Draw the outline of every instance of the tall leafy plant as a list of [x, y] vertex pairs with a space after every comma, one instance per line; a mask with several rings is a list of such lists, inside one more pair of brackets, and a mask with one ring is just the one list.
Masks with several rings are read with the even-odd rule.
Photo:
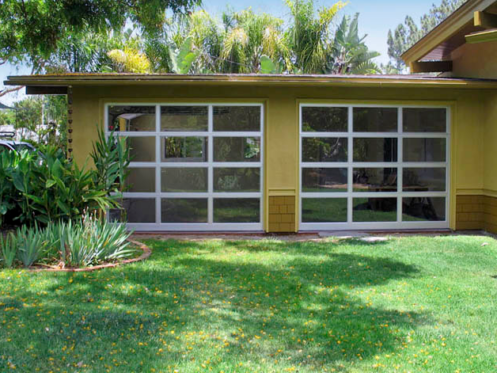
[[95, 168], [80, 167], [74, 162], [67, 159], [65, 153], [57, 147], [48, 145], [40, 146], [38, 152], [3, 152], [0, 156], [0, 177], [0, 217], [12, 211], [16, 212], [15, 220], [20, 223], [29, 225], [40, 224], [46, 225], [51, 222], [73, 220], [82, 216], [85, 211], [104, 210], [118, 206], [119, 194], [124, 191], [126, 178], [128, 174], [126, 170], [129, 163], [129, 151], [124, 138], [120, 138], [113, 135], [108, 138], [100, 131], [100, 138], [94, 145], [92, 156], [95, 164]]
[[20, 159], [13, 152], [4, 151], [0, 153], [0, 226], [2, 225], [8, 213], [13, 210], [16, 206], [16, 197], [17, 193], [12, 178], [9, 177], [12, 169], [17, 167], [17, 163]]
[[101, 186], [109, 193], [123, 193], [126, 187], [125, 182], [129, 174], [128, 166], [131, 160], [130, 149], [127, 145], [127, 141], [125, 137], [117, 136], [113, 130], [107, 137], [103, 129], [98, 129], [98, 141], [93, 144], [93, 148], [91, 153], [91, 157], [94, 163], [96, 172], [93, 173], [94, 183]]

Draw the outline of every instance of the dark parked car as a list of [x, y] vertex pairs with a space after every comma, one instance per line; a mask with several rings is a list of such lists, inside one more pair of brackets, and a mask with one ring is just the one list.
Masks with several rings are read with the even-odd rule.
[[25, 142], [12, 141], [14, 140], [9, 140], [7, 139], [12, 139], [15, 135], [15, 133], [11, 132], [0, 132], [0, 153], [5, 150], [12, 151], [19, 151], [26, 150], [33, 151], [37, 150], [30, 144]]

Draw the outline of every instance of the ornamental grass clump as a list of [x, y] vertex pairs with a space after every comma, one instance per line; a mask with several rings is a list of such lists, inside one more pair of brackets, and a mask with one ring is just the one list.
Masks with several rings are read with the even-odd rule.
[[110, 223], [103, 219], [99, 219], [94, 215], [86, 213], [81, 219], [66, 222], [50, 223], [45, 227], [41, 228], [37, 226], [31, 227], [24, 226], [9, 234], [5, 237], [0, 237], [0, 249], [3, 267], [10, 268], [21, 265], [27, 268], [36, 265], [61, 268], [68, 267], [75, 268], [93, 266], [101, 263], [112, 262], [136, 256], [137, 250], [131, 246], [128, 239], [132, 233], [126, 230], [125, 225]]
[[115, 261], [133, 256], [136, 251], [129, 247], [127, 240], [131, 234], [124, 225], [111, 223], [106, 221], [97, 219], [93, 216], [89, 215], [84, 215], [80, 224], [70, 221], [66, 223], [61, 223], [58, 228], [60, 232], [59, 239], [60, 250], [65, 258], [64, 262], [69, 266], [78, 267], [84, 267], [97, 264], [101, 262]]
[[17, 254], [18, 248], [17, 236], [9, 232], [5, 237], [0, 233], [0, 250], [1, 258], [3, 266], [7, 268], [11, 268], [15, 261]]
[[44, 253], [49, 243], [46, 239], [45, 231], [40, 229], [37, 226], [29, 228], [24, 226], [17, 230], [16, 234], [17, 248], [17, 257], [24, 267], [30, 267], [37, 261], [44, 256]]

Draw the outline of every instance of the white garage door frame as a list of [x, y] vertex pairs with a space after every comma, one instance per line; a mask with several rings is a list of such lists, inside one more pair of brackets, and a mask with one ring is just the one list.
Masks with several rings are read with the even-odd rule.
[[[449, 229], [451, 178], [450, 168], [451, 142], [451, 107], [446, 105], [400, 105], [324, 103], [299, 103], [299, 110], [299, 226], [299, 230], [304, 231], [385, 230], [408, 230]], [[348, 123], [347, 132], [303, 132], [302, 109], [305, 107], [335, 107], [348, 108]], [[348, 162], [327, 162], [306, 163], [302, 161], [302, 144], [304, 138], [347, 138], [348, 146]], [[302, 190], [302, 168], [347, 168], [347, 192], [321, 193], [309, 193]], [[312, 223], [302, 221], [302, 201], [306, 198], [347, 198], [347, 222]], [[353, 168], [397, 168], [398, 181], [397, 192], [370, 193], [353, 191]], [[353, 108], [398, 108], [398, 132], [353, 132]], [[355, 138], [397, 138], [397, 162], [353, 162], [353, 140]], [[353, 222], [353, 198], [397, 198], [397, 220], [393, 222]], [[445, 197], [445, 221], [402, 221], [402, 203], [403, 197]], [[403, 162], [403, 138], [439, 138], [446, 139], [446, 153], [445, 162]], [[446, 109], [446, 131], [442, 133], [408, 132], [403, 131], [403, 108], [436, 109]], [[446, 168], [445, 181], [446, 189], [442, 192], [403, 192], [403, 168]]]
[[[155, 168], [155, 193], [123, 192], [123, 198], [144, 199], [155, 199], [155, 223], [127, 223], [128, 228], [137, 231], [176, 231], [181, 232], [194, 231], [263, 231], [263, 214], [264, 202], [263, 198], [264, 180], [264, 104], [260, 103], [206, 102], [199, 103], [185, 102], [132, 102], [110, 102], [104, 104], [104, 118], [105, 134], [109, 137], [108, 109], [112, 106], [155, 106], [156, 123], [155, 131], [115, 132], [116, 135], [123, 137], [155, 137], [155, 162], [131, 162], [128, 168]], [[161, 162], [161, 137], [208, 137], [208, 162], [185, 162], [181, 163], [171, 162], [167, 163]], [[208, 191], [199, 193], [194, 192], [170, 193], [161, 192], [161, 168], [174, 168], [175, 167], [190, 168], [199, 167], [208, 168]], [[208, 131], [161, 131], [161, 112], [160, 108], [166, 106], [208, 107]], [[225, 107], [230, 106], [244, 107], [251, 106], [261, 107], [260, 131], [214, 131], [213, 110], [215, 106]], [[256, 162], [214, 162], [214, 141], [215, 137], [260, 137], [260, 160]], [[169, 198], [208, 199], [208, 210], [207, 223], [162, 223], [161, 212], [161, 198]], [[214, 168], [260, 168], [260, 192], [217, 192], [213, 191], [214, 181]], [[214, 198], [218, 199], [235, 198], [250, 198], [259, 199], [259, 222], [249, 223], [214, 223]]]

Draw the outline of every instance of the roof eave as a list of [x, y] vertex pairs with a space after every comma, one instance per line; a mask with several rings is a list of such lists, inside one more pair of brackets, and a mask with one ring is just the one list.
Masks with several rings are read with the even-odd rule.
[[421, 39], [403, 54], [400, 56], [408, 66], [412, 62], [418, 61], [461, 28], [469, 22], [473, 22], [474, 12], [477, 11], [483, 11], [495, 2], [495, 0], [469, 0], [431, 31]]
[[399, 86], [422, 87], [477, 88], [497, 88], [497, 80], [454, 79], [440, 78], [370, 76], [358, 77], [345, 76], [343, 77], [320, 75], [307, 76], [303, 75], [278, 75], [274, 76], [268, 75], [192, 75], [114, 74], [88, 74], [84, 75], [44, 76], [17, 76], [9, 77], [4, 83], [5, 85], [49, 87], [120, 85], [124, 84], [131, 85], [179, 84], [238, 85], [250, 84], [265, 85], [307, 85], [338, 86], [393, 87]]

